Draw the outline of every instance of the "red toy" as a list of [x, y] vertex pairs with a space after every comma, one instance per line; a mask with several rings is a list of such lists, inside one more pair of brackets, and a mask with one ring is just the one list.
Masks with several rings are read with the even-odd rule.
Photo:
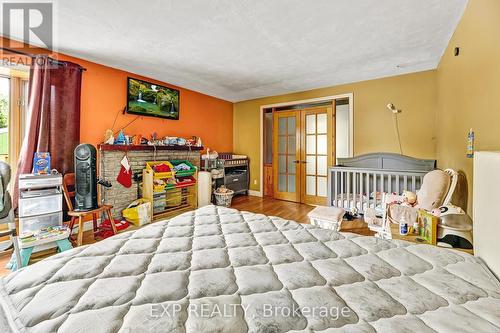
[[[107, 238], [113, 236], [113, 233], [109, 219], [106, 219], [100, 224], [99, 229], [100, 229], [96, 236], [100, 238]], [[114, 221], [117, 231], [123, 230], [128, 228], [129, 224], [129, 222], [125, 220], [121, 221], [115, 219]]]
[[154, 171], [159, 173], [162, 172], [169, 172], [171, 171], [170, 167], [166, 164], [162, 163], [163, 164], [159, 164], [155, 166], [154, 167]]

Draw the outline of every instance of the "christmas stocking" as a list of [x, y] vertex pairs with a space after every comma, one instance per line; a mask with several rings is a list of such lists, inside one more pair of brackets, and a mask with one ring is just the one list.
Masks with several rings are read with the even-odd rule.
[[127, 156], [124, 156], [120, 163], [121, 163], [121, 168], [116, 180], [122, 185], [127, 188], [130, 188], [132, 185], [132, 171]]

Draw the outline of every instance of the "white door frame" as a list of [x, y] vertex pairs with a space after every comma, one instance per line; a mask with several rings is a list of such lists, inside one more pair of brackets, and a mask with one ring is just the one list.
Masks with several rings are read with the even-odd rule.
[[354, 135], [353, 93], [345, 93], [347, 94], [342, 94], [309, 99], [292, 101], [272, 104], [264, 105], [260, 106], [260, 110], [259, 114], [260, 118], [260, 179], [260, 191], [249, 191], [250, 195], [262, 197], [263, 196], [264, 176], [263, 174], [264, 170], [264, 138], [263, 136], [264, 132], [264, 110], [269, 108], [290, 106], [300, 104], [307, 104], [311, 103], [331, 101], [348, 98], [349, 100], [349, 156], [353, 158]]

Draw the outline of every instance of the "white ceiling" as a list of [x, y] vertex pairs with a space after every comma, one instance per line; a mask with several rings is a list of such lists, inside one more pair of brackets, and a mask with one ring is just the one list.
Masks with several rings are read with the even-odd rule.
[[468, 0], [209, 0], [56, 0], [56, 48], [60, 52], [153, 78], [231, 101], [238, 101], [419, 71], [435, 69], [464, 11]]

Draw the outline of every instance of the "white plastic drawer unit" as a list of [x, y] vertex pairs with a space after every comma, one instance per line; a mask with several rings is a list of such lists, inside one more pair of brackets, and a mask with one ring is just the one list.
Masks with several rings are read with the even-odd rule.
[[62, 175], [46, 175], [40, 176], [29, 174], [24, 174], [19, 177], [19, 190], [28, 189], [36, 189], [51, 188], [58, 187], [62, 185]]
[[39, 229], [52, 226], [61, 226], [63, 218], [62, 211], [57, 213], [49, 214], [30, 217], [21, 217], [19, 220], [19, 228], [21, 234], [26, 232], [39, 230]]
[[19, 201], [19, 217], [28, 217], [30, 216], [47, 214], [62, 211], [62, 193], [42, 196], [26, 196], [26, 192], [23, 193], [21, 193]]

